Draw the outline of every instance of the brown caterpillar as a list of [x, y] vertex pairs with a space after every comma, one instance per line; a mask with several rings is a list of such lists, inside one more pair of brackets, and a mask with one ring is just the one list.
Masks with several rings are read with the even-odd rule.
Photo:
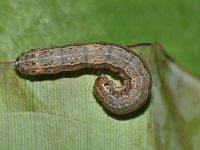
[[34, 49], [21, 54], [16, 60], [15, 66], [18, 71], [23, 74], [27, 75], [50, 74], [54, 74], [63, 71], [72, 71], [87, 67], [102, 68], [106, 68], [119, 73], [119, 75], [123, 80], [123, 87], [116, 87], [116, 85], [105, 76], [101, 76], [96, 79], [93, 89], [94, 93], [97, 97], [108, 110], [116, 114], [120, 115], [129, 113], [141, 107], [146, 101], [150, 93], [151, 88], [152, 84], [151, 75], [147, 65], [146, 64], [139, 55], [133, 52], [129, 48], [120, 45], [104, 43], [94, 43], [90, 44], [77, 44], [73, 45]]

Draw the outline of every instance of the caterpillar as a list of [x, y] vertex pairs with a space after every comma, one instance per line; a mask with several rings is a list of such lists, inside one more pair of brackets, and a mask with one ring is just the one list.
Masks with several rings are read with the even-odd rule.
[[134, 111], [141, 107], [146, 101], [150, 94], [152, 83], [151, 74], [148, 67], [146, 63], [138, 54], [134, 52], [129, 48], [125, 46], [115, 44], [107, 43], [90, 43], [88, 44], [78, 44], [63, 46], [53, 46], [46, 48], [39, 48], [30, 50], [19, 55], [15, 62], [15, 66], [16, 70], [22, 74], [27, 75], [52, 74], [58, 73], [62, 71], [73, 71], [78, 70], [82, 68], [88, 67], [97, 68], [106, 68], [112, 71], [117, 72], [123, 81], [123, 86], [117, 87], [114, 82], [110, 80], [105, 76], [99, 76], [95, 81], [93, 88], [94, 93], [101, 102], [103, 106], [113, 113], [120, 115], [126, 114]]

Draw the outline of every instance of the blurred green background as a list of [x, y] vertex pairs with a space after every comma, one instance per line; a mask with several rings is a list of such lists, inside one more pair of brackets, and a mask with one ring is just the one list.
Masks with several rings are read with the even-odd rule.
[[[195, 75], [200, 76], [200, 58], [199, 60], [200, 53], [199, 49], [200, 31], [199, 27], [200, 19], [200, 11], [199, 6], [200, 2], [197, 0], [192, 0], [188, 1], [184, 0], [174, 0], [162, 1], [156, 0], [152, 1], [136, 0], [83, 0], [45, 0], [41, 1], [37, 0], [32, 1], [28, 0], [0, 0], [0, 59], [15, 59], [21, 52], [30, 48], [45, 47], [52, 45], [63, 45], [71, 43], [98, 41], [105, 41], [123, 44], [129, 44], [141, 42], [158, 42], [162, 44], [170, 55], [184, 68]], [[33, 40], [26, 40], [31, 38]]]

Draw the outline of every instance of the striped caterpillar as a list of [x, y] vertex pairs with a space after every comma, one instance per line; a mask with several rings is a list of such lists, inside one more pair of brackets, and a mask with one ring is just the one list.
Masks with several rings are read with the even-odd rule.
[[78, 44], [45, 48], [41, 48], [35, 49], [22, 53], [16, 60], [15, 64], [16, 70], [22, 74], [29, 75], [50, 74], [54, 74], [63, 71], [72, 71], [87, 67], [100, 68], [106, 68], [118, 73], [123, 80], [123, 87], [116, 87], [116, 85], [105, 76], [101, 76], [97, 78], [94, 84], [93, 89], [96, 96], [108, 110], [116, 114], [121, 115], [129, 113], [141, 107], [146, 101], [149, 96], [152, 84], [151, 75], [147, 65], [143, 59], [137, 54], [133, 52], [127, 47], [119, 45], [107, 43], [94, 43], [90, 44]]

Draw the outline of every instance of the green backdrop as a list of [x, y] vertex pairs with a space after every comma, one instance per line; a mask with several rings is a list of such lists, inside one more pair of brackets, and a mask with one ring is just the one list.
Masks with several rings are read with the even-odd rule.
[[176, 0], [162, 1], [156, 0], [152, 1], [138, 0], [83, 0], [42, 0], [44, 1], [36, 0], [0, 0], [0, 59], [15, 59], [21, 52], [30, 48], [41, 47], [45, 47], [51, 45], [60, 45], [77, 42], [105, 41], [123, 44], [129, 44], [139, 42], [154, 41], [162, 43], [170, 55], [184, 68], [197, 75], [200, 76], [200, 71], [199, 67], [200, 63], [199, 57], [200, 55], [199, 46], [200, 32], [199, 27], [200, 21], [200, 12], [198, 0], [192, 0], [188, 1], [182, 0]]

